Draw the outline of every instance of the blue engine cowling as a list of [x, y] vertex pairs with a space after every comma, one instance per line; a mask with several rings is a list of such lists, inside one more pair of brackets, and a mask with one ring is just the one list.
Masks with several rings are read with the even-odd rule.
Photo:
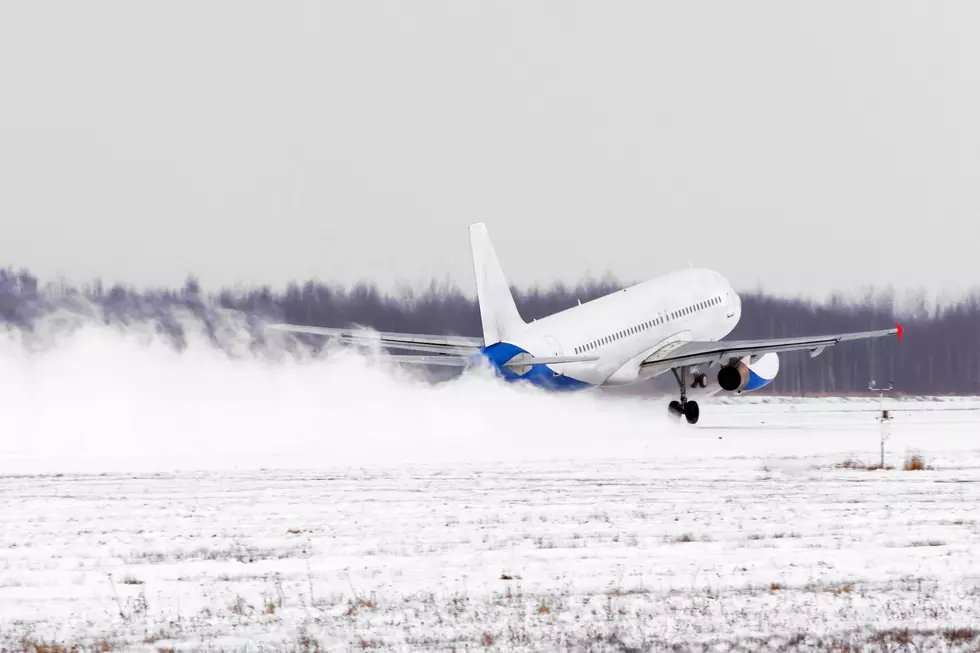
[[734, 364], [721, 367], [718, 373], [717, 380], [719, 386], [724, 390], [730, 392], [747, 392], [757, 390], [771, 383], [778, 373], [779, 365], [779, 359], [777, 353], [767, 353], [759, 358], [754, 362], [750, 362], [750, 357], [740, 359]]

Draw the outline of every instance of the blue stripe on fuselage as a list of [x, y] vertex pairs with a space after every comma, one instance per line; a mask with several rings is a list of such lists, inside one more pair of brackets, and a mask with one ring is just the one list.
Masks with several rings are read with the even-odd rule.
[[491, 363], [498, 374], [508, 381], [526, 381], [536, 386], [554, 390], [576, 390], [592, 387], [591, 384], [557, 373], [546, 365], [542, 364], [533, 365], [525, 374], [519, 374], [512, 369], [503, 365], [519, 354], [530, 354], [525, 350], [510, 343], [499, 342], [492, 345], [483, 347], [480, 355]]

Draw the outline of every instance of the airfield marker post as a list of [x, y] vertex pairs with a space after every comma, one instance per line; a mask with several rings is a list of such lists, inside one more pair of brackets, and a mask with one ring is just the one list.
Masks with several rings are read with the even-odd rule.
[[891, 391], [894, 387], [894, 383], [890, 382], [887, 388], [876, 388], [874, 379], [869, 383], [869, 390], [873, 392], [877, 391], [879, 394], [879, 411], [878, 419], [880, 423], [880, 468], [884, 470], [885, 464], [884, 460], [885, 454], [885, 443], [890, 434], [890, 424], [891, 416], [888, 411], [884, 406], [884, 392]]

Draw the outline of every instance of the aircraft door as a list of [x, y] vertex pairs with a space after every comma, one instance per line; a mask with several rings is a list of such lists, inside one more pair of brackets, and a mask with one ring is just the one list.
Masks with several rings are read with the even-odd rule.
[[553, 336], [546, 336], [546, 341], [551, 349], [552, 355], [557, 356], [562, 356], [562, 347], [559, 341]]

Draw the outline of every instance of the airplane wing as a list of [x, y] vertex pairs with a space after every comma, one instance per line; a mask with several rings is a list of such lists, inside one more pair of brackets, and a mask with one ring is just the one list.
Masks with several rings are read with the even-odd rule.
[[899, 325], [891, 329], [820, 336], [751, 340], [705, 342], [699, 341], [680, 341], [668, 344], [650, 356], [641, 363], [641, 368], [648, 370], [653, 369], [655, 375], [676, 367], [703, 364], [720, 363], [724, 364], [727, 360], [749, 356], [761, 356], [765, 354], [809, 349], [811, 357], [816, 357], [826, 348], [841, 342], [884, 337], [894, 335], [901, 339], [904, 329]]
[[346, 344], [366, 346], [379, 346], [383, 348], [407, 350], [450, 355], [467, 356], [479, 353], [483, 345], [483, 339], [471, 337], [380, 332], [370, 330], [347, 329], [284, 324], [273, 324], [265, 327], [272, 330], [325, 336]]

